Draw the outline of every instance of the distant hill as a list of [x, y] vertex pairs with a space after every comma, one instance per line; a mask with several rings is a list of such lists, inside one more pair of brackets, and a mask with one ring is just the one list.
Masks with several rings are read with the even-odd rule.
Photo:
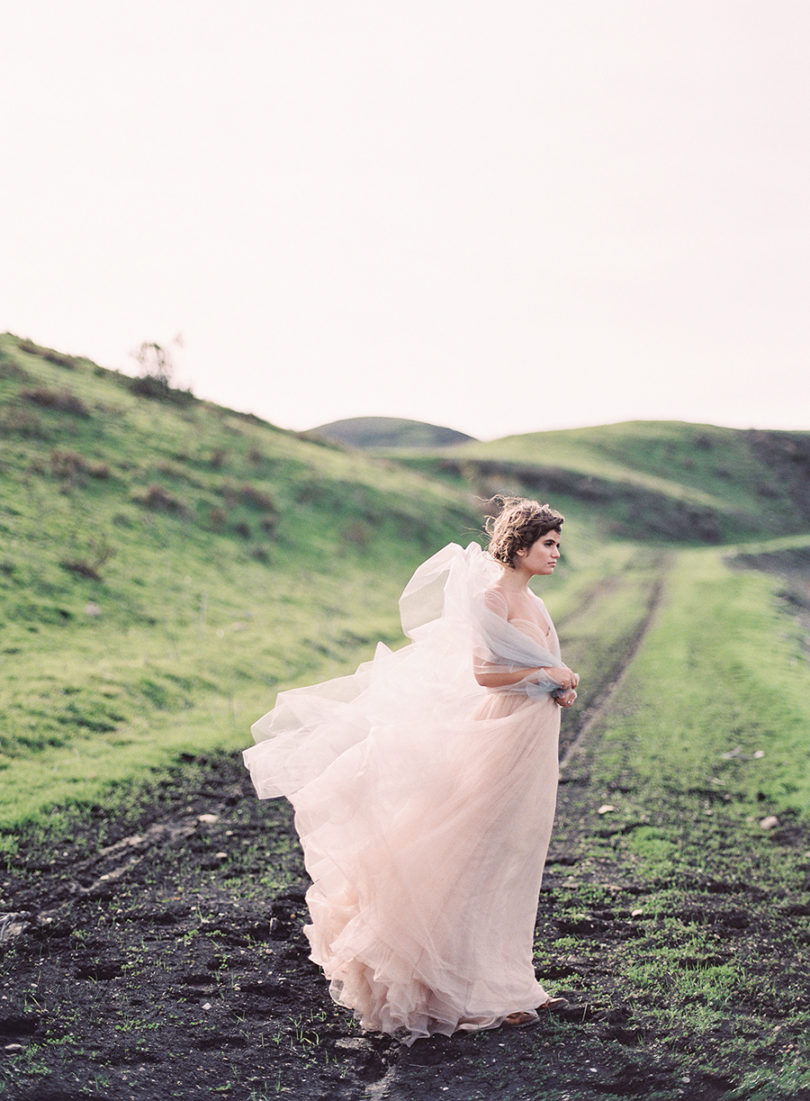
[[420, 421], [391, 417], [357, 417], [336, 421], [313, 428], [309, 434], [335, 442], [361, 449], [429, 449], [453, 446], [469, 442], [476, 442], [475, 438], [453, 429]]
[[695, 423], [656, 421], [634, 422], [512, 436], [488, 442], [475, 441], [432, 456], [402, 456], [408, 465], [473, 488], [480, 498], [507, 492], [550, 498], [574, 514], [595, 520], [609, 533], [633, 539], [720, 542], [803, 532], [810, 528], [810, 432], [736, 429]]

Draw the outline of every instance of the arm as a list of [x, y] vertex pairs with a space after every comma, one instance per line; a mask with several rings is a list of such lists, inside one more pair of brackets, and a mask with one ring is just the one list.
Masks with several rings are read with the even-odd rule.
[[491, 672], [477, 668], [475, 674], [478, 684], [485, 687], [494, 688], [505, 687], [516, 683], [535, 674], [540, 673], [557, 682], [562, 689], [574, 689], [579, 679], [578, 675], [565, 666], [522, 668], [499, 672]]
[[499, 672], [487, 672], [477, 669], [475, 675], [478, 685], [489, 688], [500, 688], [515, 684], [534, 673], [540, 672], [540, 668], [524, 668]]

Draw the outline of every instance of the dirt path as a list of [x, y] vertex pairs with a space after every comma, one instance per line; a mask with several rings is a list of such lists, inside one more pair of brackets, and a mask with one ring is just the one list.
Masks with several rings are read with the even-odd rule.
[[576, 722], [571, 735], [562, 738], [560, 765], [561, 774], [565, 774], [573, 759], [582, 749], [594, 724], [605, 715], [615, 694], [619, 691], [653, 621], [661, 599], [664, 585], [664, 559], [661, 560], [661, 572], [649, 590], [646, 610], [632, 637], [627, 641], [621, 664], [607, 671], [604, 678], [590, 698], [587, 706], [575, 714]]
[[[133, 804], [123, 799], [120, 821], [105, 824], [104, 844], [98, 849], [101, 816], [78, 817], [72, 837], [53, 848], [37, 847], [4, 875], [0, 938], [5, 957], [0, 1009], [0, 1097], [23, 1101], [103, 1101], [230, 1098], [247, 1101], [286, 1097], [301, 1101], [540, 1101], [653, 1097], [664, 1100], [725, 1097], [735, 1084], [727, 1069], [673, 1022], [665, 1036], [653, 1031], [640, 1007], [628, 1004], [618, 977], [628, 955], [654, 954], [659, 933], [635, 916], [644, 890], [619, 849], [623, 831], [598, 813], [598, 797], [589, 782], [590, 736], [621, 683], [622, 669], [609, 670], [567, 744], [557, 823], [538, 912], [537, 939], [544, 983], [572, 998], [573, 1009], [530, 1030], [489, 1032], [421, 1042], [408, 1049], [383, 1036], [363, 1034], [330, 999], [303, 937], [305, 878], [287, 804], [256, 801], [238, 757], [189, 761]], [[710, 894], [712, 920], [740, 945], [749, 934], [762, 949], [765, 926], [740, 924], [740, 869], [733, 867]], [[650, 589], [647, 612], [629, 646], [631, 660], [653, 620], [661, 584]], [[751, 891], [745, 904], [766, 923], [767, 901]], [[774, 1005], [774, 1023], [788, 1029], [790, 1007]], [[789, 950], [768, 926], [774, 954]], [[698, 849], [712, 839], [697, 831], [691, 843]], [[717, 829], [720, 818], [711, 818], [700, 829]]]

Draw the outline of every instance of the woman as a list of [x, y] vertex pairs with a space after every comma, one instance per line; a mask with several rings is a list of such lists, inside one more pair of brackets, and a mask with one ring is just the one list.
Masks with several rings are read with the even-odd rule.
[[430, 1034], [535, 1023], [538, 1009], [559, 1007], [565, 1000], [552, 998], [534, 978], [532, 947], [537, 900], [555, 809], [558, 768], [559, 709], [573, 706], [579, 677], [561, 662], [556, 633], [542, 601], [527, 589], [531, 577], [551, 575], [559, 558], [562, 516], [545, 504], [507, 497], [498, 518], [488, 522], [489, 548], [449, 546], [420, 566], [399, 601], [404, 629], [412, 643], [395, 652], [380, 644], [373, 660], [348, 677], [279, 695], [276, 707], [252, 727], [257, 744], [243, 754], [260, 798], [286, 795], [296, 808], [295, 822], [313, 883], [306, 895], [312, 921], [306, 928], [312, 959], [324, 968], [334, 1000], [352, 1009], [363, 1027], [396, 1034], [407, 1043]]

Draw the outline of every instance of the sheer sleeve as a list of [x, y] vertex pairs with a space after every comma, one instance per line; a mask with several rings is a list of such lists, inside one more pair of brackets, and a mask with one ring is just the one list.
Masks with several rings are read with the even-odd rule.
[[495, 673], [509, 673], [528, 668], [532, 670], [519, 680], [509, 684], [487, 687], [488, 691], [500, 693], [521, 694], [532, 696], [557, 695], [560, 690], [559, 684], [544, 672], [544, 668], [558, 664], [560, 660], [558, 649], [549, 650], [537, 644], [537, 640], [525, 634], [509, 620], [510, 608], [508, 598], [499, 588], [489, 587], [480, 594], [476, 602], [479, 609], [478, 626], [473, 652], [473, 669], [475, 677]]
[[[537, 671], [506, 690], [541, 696], [559, 689], [558, 683], [543, 673], [541, 669], [558, 665], [561, 657], [555, 633], [547, 645], [520, 630], [509, 618], [510, 609], [507, 595], [496, 585], [503, 568], [476, 544], [472, 543], [465, 549], [452, 543], [421, 565], [407, 585], [400, 600], [403, 629], [412, 640], [422, 646], [430, 644], [436, 656], [452, 654], [461, 662], [467, 676], [475, 683], [473, 674], [530, 668]], [[446, 665], [443, 657], [436, 667]]]
[[[512, 663], [506, 662], [495, 654], [487, 643], [483, 632], [475, 634], [473, 650], [473, 670], [476, 677], [492, 673], [512, 671], [516, 666]], [[481, 604], [491, 613], [508, 623], [509, 606], [505, 595], [499, 590], [495, 588], [489, 588], [481, 594]]]

